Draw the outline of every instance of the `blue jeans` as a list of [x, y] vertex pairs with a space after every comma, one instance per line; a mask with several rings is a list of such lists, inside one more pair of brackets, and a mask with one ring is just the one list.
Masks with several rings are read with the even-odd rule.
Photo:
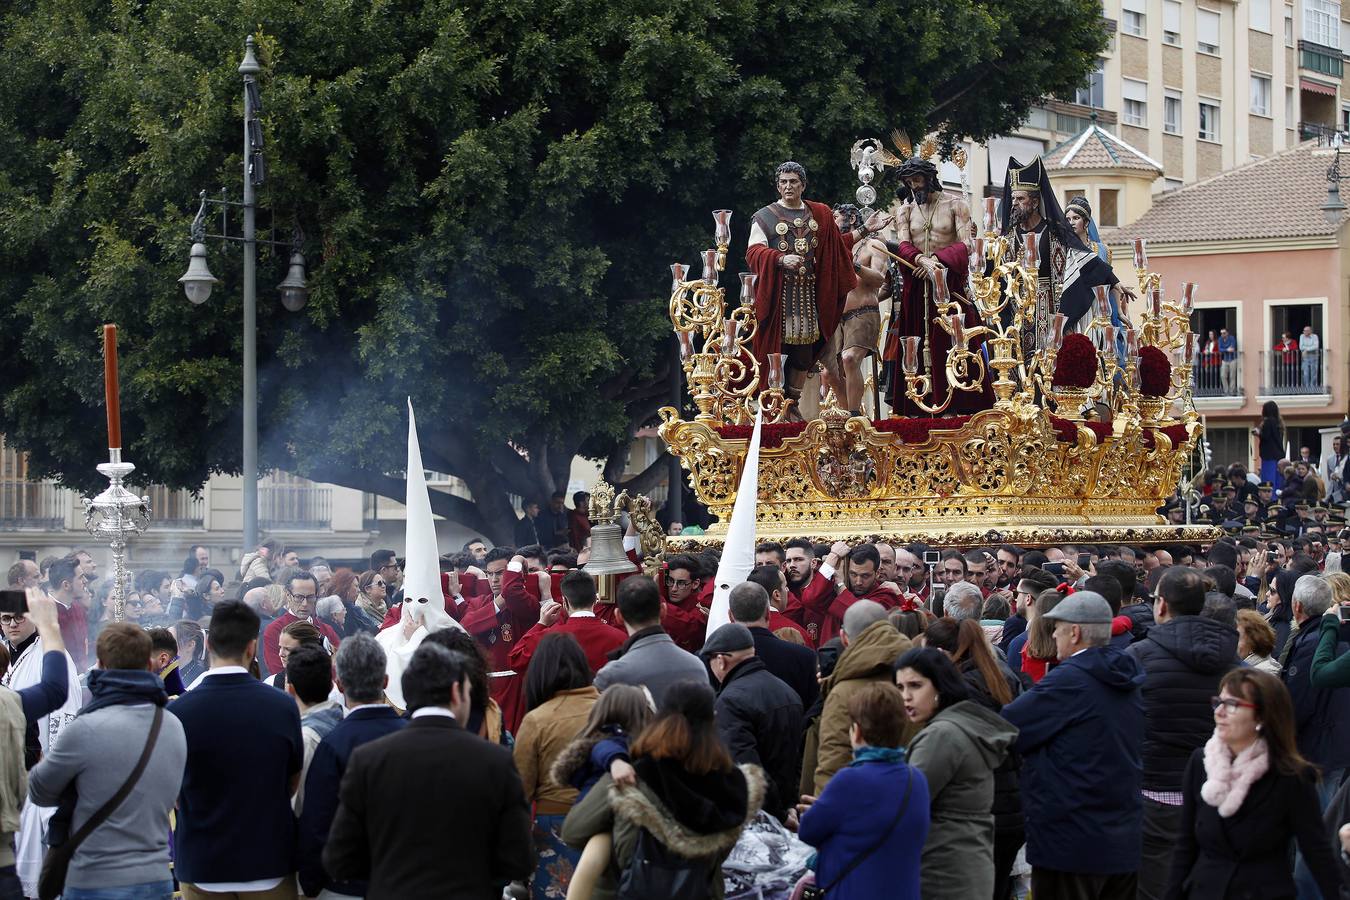
[[1320, 385], [1320, 361], [1316, 358], [1305, 358], [1302, 361], [1302, 378], [1303, 386], [1307, 387]]
[[169, 900], [173, 897], [174, 887], [172, 879], [119, 887], [99, 888], [81, 888], [67, 887], [62, 894], [63, 900]]

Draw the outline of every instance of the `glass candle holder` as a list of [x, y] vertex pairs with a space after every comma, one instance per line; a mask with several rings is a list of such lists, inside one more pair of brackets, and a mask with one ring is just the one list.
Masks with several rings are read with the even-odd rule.
[[785, 368], [786, 354], [780, 353], [769, 353], [767, 357], [768, 367], [767, 380], [769, 389], [782, 390], [785, 384]]
[[1181, 305], [1183, 312], [1188, 315], [1192, 312], [1194, 305], [1196, 284], [1192, 282], [1186, 282], [1182, 284]]
[[680, 357], [682, 361], [686, 361], [694, 354], [693, 335], [692, 331], [678, 331], [677, 334], [679, 341]]
[[718, 282], [718, 274], [717, 261], [718, 251], [715, 249], [709, 249], [702, 252], [703, 264], [703, 279], [706, 284], [710, 286], [715, 286]]
[[917, 373], [918, 369], [919, 347], [920, 338], [916, 336], [906, 336], [902, 338], [903, 348], [903, 355], [902, 364], [904, 372], [911, 375]]
[[1184, 364], [1189, 365], [1193, 365], [1195, 356], [1198, 351], [1201, 339], [1198, 335], [1190, 335], [1188, 334], [1183, 341], [1182, 346], [1182, 354], [1181, 359]]
[[1026, 268], [1033, 270], [1037, 269], [1039, 264], [1038, 249], [1038, 242], [1037, 237], [1033, 234], [1029, 234], [1024, 242], [1023, 251], [1024, 264]]
[[1130, 328], [1125, 330], [1125, 346], [1127, 359], [1132, 359], [1137, 357], [1139, 352], [1138, 335], [1134, 328]]
[[740, 327], [740, 321], [734, 318], [724, 320], [722, 350], [723, 356], [734, 356], [738, 351], [737, 343]]
[[714, 243], [719, 247], [724, 247], [729, 244], [731, 235], [730, 222], [733, 214], [731, 210], [713, 210], [712, 214], [715, 221], [715, 238]]
[[686, 280], [688, 273], [688, 266], [681, 263], [674, 263], [670, 267], [672, 278], [672, 293], [678, 290], [682, 282]]
[[952, 349], [964, 349], [966, 344], [965, 325], [964, 316], [960, 314], [952, 314], [947, 317], [951, 331], [952, 337]]
[[1133, 258], [1135, 269], [1145, 269], [1148, 263], [1148, 259], [1146, 247], [1146, 240], [1143, 238], [1135, 238], [1133, 244]]
[[972, 274], [978, 271], [983, 271], [985, 259], [984, 246], [984, 239], [976, 236], [969, 254], [969, 269]]
[[1055, 313], [1051, 319], [1051, 328], [1050, 345], [1058, 351], [1063, 341], [1067, 324], [1067, 315], [1060, 313]]
[[940, 304], [948, 302], [950, 298], [950, 294], [946, 277], [947, 273], [944, 268], [938, 268], [933, 272], [934, 294], [935, 302]]
[[1154, 317], [1160, 317], [1162, 313], [1163, 297], [1161, 288], [1155, 288], [1149, 291], [1149, 308], [1150, 314]]
[[984, 200], [984, 230], [989, 231], [996, 231], [996, 198], [987, 196]]
[[1116, 341], [1116, 329], [1114, 325], [1107, 324], [1102, 327], [1103, 345], [1103, 352], [1109, 354], [1114, 358]]
[[1104, 285], [1098, 285], [1093, 287], [1094, 297], [1095, 317], [1099, 319], [1109, 321], [1110, 317], [1109, 288]]
[[743, 304], [752, 304], [754, 300], [754, 290], [757, 279], [757, 274], [750, 272], [743, 272], [738, 274], [741, 285], [740, 294], [740, 298]]

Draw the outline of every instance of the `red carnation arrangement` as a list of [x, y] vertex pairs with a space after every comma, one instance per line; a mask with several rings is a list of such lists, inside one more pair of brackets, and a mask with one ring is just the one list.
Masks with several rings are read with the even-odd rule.
[[1080, 334], [1071, 334], [1065, 336], [1057, 356], [1052, 382], [1054, 387], [1085, 389], [1093, 386], [1098, 372], [1098, 355], [1092, 342], [1087, 336]]
[[1171, 390], [1171, 364], [1165, 353], [1155, 346], [1146, 346], [1141, 349], [1139, 367], [1140, 392], [1147, 397], [1165, 398]]

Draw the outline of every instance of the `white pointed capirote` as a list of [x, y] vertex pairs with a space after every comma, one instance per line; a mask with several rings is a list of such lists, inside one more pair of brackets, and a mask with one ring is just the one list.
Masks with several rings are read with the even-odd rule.
[[710, 607], [706, 635], [711, 635], [719, 626], [729, 623], [729, 593], [733, 587], [744, 582], [753, 569], [758, 495], [758, 474], [762, 419], [762, 411], [757, 411], [754, 425], [727, 534], [715, 579], [713, 600]]
[[391, 700], [402, 709], [405, 705], [401, 685], [401, 676], [417, 647], [429, 632], [449, 627], [462, 628], [459, 623], [446, 613], [440, 584], [439, 557], [434, 523], [410, 397], [408, 401], [409, 421], [405, 501], [406, 517], [405, 562], [403, 588], [404, 594], [400, 622], [380, 632], [376, 637], [386, 651], [389, 682], [386, 692]]

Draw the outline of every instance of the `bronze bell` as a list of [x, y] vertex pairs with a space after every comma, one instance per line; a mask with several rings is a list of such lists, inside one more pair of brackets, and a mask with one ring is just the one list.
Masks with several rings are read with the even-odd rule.
[[639, 568], [624, 552], [622, 541], [622, 528], [616, 523], [593, 525], [591, 533], [591, 551], [589, 559], [584, 567], [584, 571], [596, 577], [605, 575], [636, 573]]

